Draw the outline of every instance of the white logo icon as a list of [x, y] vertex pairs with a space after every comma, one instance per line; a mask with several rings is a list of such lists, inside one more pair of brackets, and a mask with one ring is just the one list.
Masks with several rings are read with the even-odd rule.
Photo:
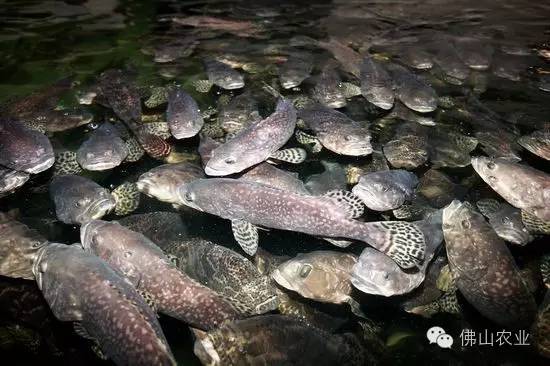
[[426, 335], [430, 343], [431, 344], [436, 343], [439, 347], [444, 348], [451, 348], [453, 341], [453, 337], [447, 334], [443, 328], [436, 326], [434, 326], [427, 331]]

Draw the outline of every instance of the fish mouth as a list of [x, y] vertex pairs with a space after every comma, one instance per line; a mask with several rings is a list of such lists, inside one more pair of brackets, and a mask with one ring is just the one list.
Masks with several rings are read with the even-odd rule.
[[387, 290], [383, 287], [378, 286], [371, 282], [364, 279], [353, 274], [351, 278], [351, 282], [355, 287], [368, 294], [374, 295], [378, 295], [388, 297], [393, 296], [391, 295], [395, 294]]
[[36, 162], [32, 163], [28, 163], [18, 170], [20, 170], [30, 174], [36, 174], [44, 171], [52, 167], [55, 162], [55, 157], [53, 156], [49, 156], [51, 157], [42, 158]]
[[213, 176], [223, 176], [228, 175], [233, 173], [235, 173], [231, 171], [229, 172], [213, 168], [207, 164], [205, 168], [204, 169], [206, 175]]
[[487, 158], [483, 157], [479, 156], [481, 157], [472, 157], [471, 160], [471, 164], [475, 171], [480, 175], [483, 170], [483, 166], [488, 160]]
[[300, 83], [296, 81], [283, 81], [282, 80], [281, 85], [284, 89], [290, 89], [298, 86]]
[[99, 171], [112, 169], [120, 165], [122, 161], [97, 161], [87, 162], [84, 164], [82, 164], [82, 167], [87, 170], [94, 171]]
[[97, 227], [100, 226], [100, 223], [94, 220], [91, 220], [83, 225], [81, 228], [80, 232], [80, 236], [81, 244], [84, 249], [85, 250], [89, 250], [91, 247], [91, 243]]
[[471, 68], [478, 71], [484, 71], [488, 69], [489, 67], [489, 65], [487, 64], [470, 64], [472, 65], [467, 65]]
[[223, 88], [227, 90], [238, 89], [243, 88], [245, 84], [244, 85], [244, 81], [231, 81], [233, 82], [228, 82], [223, 84]]
[[345, 151], [346, 151], [345, 155], [352, 156], [363, 156], [371, 154], [373, 151], [372, 146], [369, 144], [365, 144], [363, 145], [359, 145], [351, 147], [346, 148]]
[[429, 62], [422, 62], [424, 63], [419, 63], [415, 65], [415, 68], [418, 69], [429, 69], [433, 67], [433, 63]]
[[275, 269], [272, 273], [271, 278], [276, 281], [277, 284], [285, 288], [290, 290], [294, 290], [294, 286], [282, 275], [280, 270], [279, 269]]
[[152, 182], [149, 177], [145, 174], [140, 177], [136, 183], [137, 188], [139, 192], [143, 193], [149, 196], [150, 190], [151, 185], [152, 187]]
[[406, 105], [411, 109], [419, 113], [429, 113], [435, 111], [437, 108], [437, 106], [429, 105]]
[[443, 224], [443, 228], [445, 228], [445, 224], [449, 222], [452, 226], [452, 220], [453, 220], [457, 219], [457, 215], [458, 215], [460, 210], [464, 207], [464, 203], [458, 200], [453, 200], [450, 204], [443, 209], [443, 214], [442, 218]]
[[88, 207], [82, 214], [77, 217], [77, 220], [82, 224], [89, 222], [89, 221], [99, 219], [111, 211], [112, 211], [116, 204], [113, 198], [112, 197], [108, 198], [104, 198], [97, 201], [93, 204]]
[[347, 103], [346, 100], [327, 100], [329, 101], [325, 101], [325, 105], [330, 108], [341, 108], [345, 106], [346, 106]]
[[392, 102], [381, 101], [375, 100], [376, 101], [371, 101], [371, 103], [380, 108], [385, 110], [389, 110], [392, 109], [394, 104], [392, 100]]
[[30, 177], [27, 173], [14, 171], [12, 175], [5, 178], [4, 177], [4, 181], [0, 186], [0, 193], [9, 192], [10, 192], [19, 187], [23, 185]]
[[46, 251], [48, 247], [48, 245], [43, 245], [37, 252], [33, 262], [32, 268], [32, 272], [36, 280], [38, 286], [41, 291], [42, 289], [42, 277], [40, 269], [41, 262], [43, 257], [46, 255]]
[[273, 296], [263, 302], [259, 304], [255, 307], [255, 313], [259, 315], [277, 309], [277, 308], [279, 304], [279, 300], [277, 296]]

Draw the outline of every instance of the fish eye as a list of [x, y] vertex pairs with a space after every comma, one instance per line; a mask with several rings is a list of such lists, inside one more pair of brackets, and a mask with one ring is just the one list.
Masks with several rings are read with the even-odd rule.
[[347, 135], [346, 137], [345, 135], [345, 140], [348, 141], [352, 141], [353, 139], [353, 137], [349, 135]]
[[502, 219], [502, 223], [505, 224], [509, 224], [511, 223], [511, 219], [508, 217], [503, 217]]
[[388, 280], [390, 276], [388, 272], [385, 272], [383, 276], [384, 280]]
[[493, 162], [488, 162], [487, 164], [487, 168], [491, 170], [493, 170], [495, 167], [495, 163]]
[[226, 164], [234, 164], [236, 161], [236, 159], [232, 157], [229, 157], [224, 160]]
[[301, 276], [299, 277], [305, 278], [309, 275], [312, 269], [312, 266], [306, 264], [301, 267], [299, 275]]
[[389, 189], [389, 187], [385, 186], [383, 186], [382, 189], [383, 192], [387, 192]]
[[88, 128], [92, 129], [93, 130], [97, 129], [99, 126], [99, 124], [95, 122], [90, 123], [88, 124]]
[[463, 228], [468, 229], [469, 229], [471, 225], [470, 226], [470, 221], [467, 219], [463, 219], [465, 220], [462, 220], [461, 224]]

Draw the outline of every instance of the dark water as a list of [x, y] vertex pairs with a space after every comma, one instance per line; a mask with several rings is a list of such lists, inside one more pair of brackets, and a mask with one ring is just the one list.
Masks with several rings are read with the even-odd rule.
[[[402, 1], [151, 1], [96, 0], [86, 1], [0, 1], [0, 103], [6, 103], [65, 77], [72, 76], [77, 84], [75, 93], [85, 90], [101, 72], [110, 68], [130, 68], [141, 86], [180, 84], [193, 95], [202, 109], [215, 108], [217, 100], [224, 94], [235, 95], [242, 91], [229, 92], [216, 88], [205, 94], [194, 91], [192, 82], [205, 77], [200, 61], [207, 56], [223, 56], [239, 65], [261, 65], [261, 72], [245, 73], [247, 83], [272, 82], [278, 78], [269, 67], [282, 64], [287, 59], [289, 40], [295, 36], [307, 36], [320, 40], [332, 37], [360, 52], [370, 52], [384, 58], [393, 57], [403, 47], [422, 48], [424, 39], [438, 34], [478, 37], [495, 49], [490, 69], [476, 72], [460, 86], [446, 83], [430, 70], [417, 72], [433, 84], [439, 94], [460, 98], [472, 92], [489, 108], [512, 123], [519, 136], [547, 126], [550, 113], [550, 94], [541, 87], [544, 76], [549, 73], [550, 3], [519, 0], [505, 2], [460, 0]], [[386, 298], [357, 294], [366, 313], [382, 325], [382, 337], [389, 351], [384, 363], [400, 365], [446, 364], [505, 365], [545, 364], [530, 346], [461, 346], [459, 334], [465, 328], [496, 333], [500, 329], [467, 307], [472, 313], [466, 322], [444, 313], [427, 319], [407, 314], [399, 309], [400, 298]], [[2, 278], [0, 295], [0, 350], [15, 360], [12, 364], [108, 364], [96, 357], [87, 343], [74, 334], [69, 325], [52, 321], [52, 341], [41, 335], [41, 344], [29, 346], [30, 341], [21, 340], [7, 330], [16, 324], [35, 330], [38, 319], [14, 311], [15, 297], [37, 290], [25, 282]], [[40, 229], [50, 240], [71, 243], [79, 240], [79, 228], [57, 223], [46, 187], [51, 174], [36, 175], [20, 190], [0, 200], [0, 211], [17, 208], [30, 225]], [[182, 214], [191, 232], [238, 250], [230, 235], [228, 222], [186, 209]], [[277, 254], [291, 255], [327, 246], [304, 235], [273, 231], [263, 233], [261, 246]], [[201, 364], [193, 354], [193, 339], [185, 325], [163, 317], [160, 321], [180, 365]], [[364, 109], [365, 100], [360, 97], [350, 101], [344, 112], [357, 120], [374, 122], [371, 129], [377, 141], [388, 141], [393, 127], [382, 122], [385, 112], [375, 108]], [[160, 164], [147, 156], [137, 163], [121, 166], [112, 171], [87, 175], [104, 186], [114, 187]], [[192, 15], [229, 19], [248, 24], [239, 30], [222, 31], [214, 26], [207, 28], [177, 25], [172, 22], [173, 17], [185, 18]], [[152, 53], [156, 47], [188, 37], [194, 41], [189, 54], [166, 63], [155, 62]], [[326, 159], [340, 163], [361, 165], [361, 158], [341, 157], [325, 150], [303, 165], [289, 168], [304, 178], [322, 170], [319, 160]], [[443, 349], [427, 342], [425, 332], [435, 325], [443, 327], [456, 339], [452, 349]], [[513, 253], [521, 264], [526, 264], [548, 251], [542, 238], [524, 248], [512, 247]], [[452, 108], [432, 114], [438, 122], [455, 123], [464, 134], [472, 134], [471, 124], [462, 122], [460, 112]], [[85, 127], [57, 135], [69, 149], [79, 146], [90, 129]], [[143, 197], [137, 213], [172, 209], [153, 199]], [[508, 60], [518, 77], [504, 77], [495, 73], [496, 65]], [[471, 167], [444, 169], [457, 182], [473, 173]], [[549, 173], [548, 165], [543, 160], [522, 152], [524, 161]], [[192, 154], [196, 152], [198, 137], [178, 143], [178, 150]], [[318, 48], [308, 49], [318, 66], [331, 55]], [[467, 193], [472, 200], [492, 194], [479, 184]], [[112, 115], [104, 108], [90, 106], [97, 122]], [[59, 104], [64, 107], [77, 105], [75, 95], [69, 94]], [[304, 93], [299, 87], [283, 93], [292, 97]], [[29, 297], [29, 304], [40, 304], [40, 296]], [[429, 168], [424, 166], [414, 171], [420, 176]], [[540, 289], [535, 295], [539, 302], [545, 294]], [[330, 308], [334, 312], [347, 312], [347, 308]], [[153, 109], [145, 112], [151, 114], [163, 112]], [[262, 113], [269, 114], [268, 105]]]

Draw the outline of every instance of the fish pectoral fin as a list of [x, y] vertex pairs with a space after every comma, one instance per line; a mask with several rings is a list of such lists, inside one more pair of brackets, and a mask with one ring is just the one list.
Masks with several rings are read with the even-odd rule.
[[294, 164], [298, 164], [303, 162], [307, 158], [307, 154], [305, 150], [301, 148], [289, 148], [287, 149], [279, 150], [270, 155], [270, 158]]
[[322, 239], [334, 245], [342, 248], [346, 248], [347, 247], [353, 243], [352, 241], [338, 239], [323, 237]]
[[295, 137], [298, 142], [303, 145], [309, 146], [312, 153], [319, 153], [322, 149], [322, 145], [317, 137], [306, 133], [298, 129], [295, 133]]
[[347, 302], [350, 306], [352, 313], [358, 317], [365, 319], [368, 319], [366, 315], [364, 313], [361, 308], [361, 305], [355, 300], [350, 297], [347, 301]]
[[118, 216], [126, 215], [135, 210], [139, 206], [140, 198], [140, 193], [135, 183], [125, 182], [113, 190], [112, 194], [115, 199], [116, 203], [114, 212]]
[[251, 256], [255, 254], [258, 248], [258, 243], [259, 239], [257, 227], [246, 221], [237, 219], [238, 220], [231, 220], [233, 234], [236, 240], [245, 252], [247, 254]]
[[103, 360], [108, 360], [109, 358], [104, 354], [99, 345], [97, 341], [96, 341], [92, 344], [91, 348], [92, 350], [96, 355], [97, 357]]
[[364, 205], [362, 200], [357, 196], [350, 191], [340, 190], [332, 190], [325, 193], [326, 198], [327, 197], [339, 207], [345, 210], [348, 218], [356, 218], [361, 216], [364, 212]]
[[193, 87], [199, 92], [204, 93], [208, 93], [211, 89], [213, 85], [213, 84], [211, 81], [207, 80], [197, 80], [193, 82], [192, 83]]

